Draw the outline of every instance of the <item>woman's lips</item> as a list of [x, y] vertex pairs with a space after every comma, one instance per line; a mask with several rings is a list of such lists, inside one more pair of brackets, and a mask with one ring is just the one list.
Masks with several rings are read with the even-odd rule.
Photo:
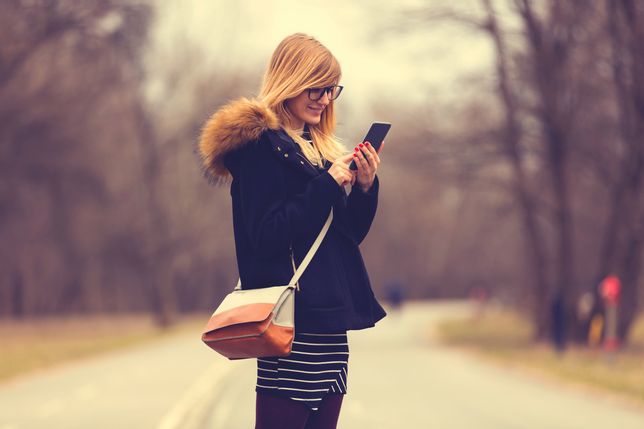
[[320, 113], [325, 109], [321, 109], [309, 107], [307, 108], [316, 113]]

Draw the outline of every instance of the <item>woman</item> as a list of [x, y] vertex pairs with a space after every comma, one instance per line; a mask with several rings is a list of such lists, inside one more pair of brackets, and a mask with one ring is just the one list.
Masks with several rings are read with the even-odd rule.
[[[233, 225], [237, 260], [243, 290], [289, 283], [294, 271], [291, 254], [297, 267], [316, 238], [333, 207], [333, 221], [324, 239], [299, 281], [300, 288], [295, 297], [295, 338], [290, 356], [257, 359], [256, 428], [336, 428], [343, 396], [347, 392], [348, 354], [347, 331], [372, 327], [387, 314], [374, 297], [358, 245], [367, 235], [376, 212], [379, 183], [376, 173], [380, 160], [375, 150], [365, 141], [349, 154], [334, 136], [335, 122], [334, 101], [341, 93], [339, 63], [326, 47], [310, 36], [298, 33], [286, 38], [278, 45], [269, 63], [258, 98], [254, 100], [238, 99], [221, 108], [204, 125], [199, 143], [205, 176], [213, 183], [231, 183]], [[351, 170], [348, 165], [354, 158], [358, 171]], [[353, 185], [348, 197], [344, 189], [347, 184]]]

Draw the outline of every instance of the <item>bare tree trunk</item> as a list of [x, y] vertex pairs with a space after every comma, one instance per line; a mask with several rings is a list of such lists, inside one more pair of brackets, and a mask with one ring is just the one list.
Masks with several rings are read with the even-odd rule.
[[533, 319], [535, 323], [534, 335], [536, 339], [544, 339], [549, 331], [547, 298], [549, 289], [547, 281], [544, 249], [535, 215], [535, 204], [528, 190], [526, 176], [519, 154], [520, 128], [516, 113], [518, 109], [510, 85], [510, 80], [508, 75], [507, 56], [505, 43], [498, 25], [494, 8], [490, 0], [482, 0], [487, 16], [487, 23], [486, 28], [493, 41], [496, 54], [496, 66], [499, 94], [505, 113], [504, 155], [509, 159], [512, 168], [514, 179], [512, 184], [515, 197], [520, 206], [522, 222], [524, 227], [524, 240], [530, 275], [532, 282], [534, 308]]
[[633, 323], [637, 317], [638, 309], [638, 287], [637, 287], [641, 269], [643, 232], [642, 234], [642, 224], [644, 224], [644, 219], [641, 219], [639, 230], [635, 231], [628, 243], [622, 269], [623, 289], [618, 326], [618, 336], [621, 342], [626, 342]]
[[[608, 31], [611, 39], [613, 74], [621, 137], [626, 149], [622, 169], [623, 173], [615, 186], [616, 204], [613, 210], [618, 212], [612, 216], [620, 220], [608, 231], [615, 236], [608, 238], [612, 241], [606, 245], [606, 253], [610, 252], [617, 256], [612, 258], [608, 269], [617, 271], [621, 277], [623, 287], [618, 334], [622, 342], [627, 341], [628, 333], [637, 314], [638, 294], [638, 281], [641, 269], [642, 251], [642, 242], [644, 238], [644, 211], [642, 205], [644, 181], [644, 25], [644, 9], [641, 4], [632, 0], [623, 0], [617, 1], [607, 0], [606, 5], [608, 24]], [[624, 237], [623, 251], [616, 250], [619, 237]]]
[[77, 246], [72, 236], [70, 225], [71, 215], [69, 211], [70, 203], [64, 191], [64, 176], [57, 176], [51, 175], [50, 194], [52, 198], [52, 205], [51, 209], [53, 237], [56, 245], [62, 257], [64, 277], [61, 290], [51, 299], [51, 311], [64, 314], [72, 312], [79, 309], [83, 291], [80, 281], [81, 259]]
[[147, 262], [147, 281], [145, 286], [151, 309], [159, 325], [163, 327], [171, 325], [175, 321], [177, 310], [177, 305], [173, 290], [171, 265], [172, 257], [172, 248], [169, 235], [169, 222], [159, 195], [160, 175], [160, 164], [158, 142], [155, 131], [143, 106], [141, 105], [142, 101], [138, 100], [135, 108], [136, 122], [139, 126], [140, 140], [145, 158], [143, 170], [143, 178], [151, 229], [149, 236], [150, 244], [149, 251], [146, 256]]
[[534, 80], [540, 103], [539, 116], [547, 146], [547, 158], [552, 184], [555, 207], [556, 243], [555, 260], [557, 265], [555, 271], [556, 280], [549, 301], [554, 299], [561, 300], [567, 318], [573, 313], [572, 292], [574, 288], [573, 269], [574, 264], [572, 222], [567, 171], [567, 163], [569, 148], [569, 135], [566, 128], [572, 123], [570, 116], [572, 110], [563, 99], [570, 96], [570, 82], [565, 81], [565, 72], [570, 53], [571, 45], [570, 35], [575, 26], [568, 18], [572, 15], [564, 16], [564, 7], [575, 7], [567, 4], [563, 6], [558, 1], [552, 1], [549, 5], [549, 16], [541, 23], [535, 14], [530, 0], [521, 0], [516, 3], [523, 21], [529, 47], [532, 53]]

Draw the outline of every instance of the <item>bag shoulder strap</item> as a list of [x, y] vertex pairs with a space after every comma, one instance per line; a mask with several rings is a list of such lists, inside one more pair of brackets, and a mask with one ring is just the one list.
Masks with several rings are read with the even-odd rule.
[[[333, 218], [333, 206], [331, 209], [326, 221], [313, 244], [302, 261], [299, 267], [295, 271], [293, 276], [288, 285], [296, 285], [300, 277], [303, 273], [312, 259], [319, 247], [329, 228]], [[234, 290], [241, 290], [241, 278], [240, 278]], [[293, 262], [293, 266], [295, 266], [294, 261]], [[291, 259], [293, 256], [291, 253]], [[299, 291], [299, 286], [297, 286], [297, 287]]]

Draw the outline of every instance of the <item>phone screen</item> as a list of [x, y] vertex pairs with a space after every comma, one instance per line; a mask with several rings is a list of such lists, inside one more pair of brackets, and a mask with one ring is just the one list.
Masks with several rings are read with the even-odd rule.
[[[373, 148], [378, 152], [382, 143], [388, 132], [391, 126], [391, 123], [379, 122], [373, 122], [368, 132], [364, 138], [363, 138], [362, 142], [368, 141]], [[352, 171], [357, 169], [356, 161], [352, 161], [349, 167]]]

